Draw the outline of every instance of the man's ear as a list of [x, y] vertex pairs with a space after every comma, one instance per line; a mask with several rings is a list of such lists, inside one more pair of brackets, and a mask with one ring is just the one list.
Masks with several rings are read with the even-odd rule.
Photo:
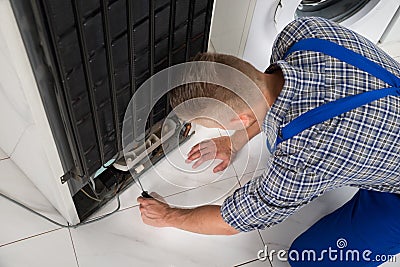
[[236, 118], [231, 119], [231, 123], [236, 127], [234, 128], [247, 128], [251, 125], [253, 124], [254, 120], [250, 115], [244, 113], [236, 115]]

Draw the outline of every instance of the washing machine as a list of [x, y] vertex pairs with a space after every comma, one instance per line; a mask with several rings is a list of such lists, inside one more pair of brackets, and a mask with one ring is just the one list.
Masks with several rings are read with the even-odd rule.
[[255, 65], [258, 69], [263, 70], [268, 66], [273, 42], [279, 32], [290, 22], [298, 17], [311, 16], [324, 17], [351, 29], [378, 44], [390, 26], [398, 21], [400, 0], [298, 0], [284, 0], [268, 1], [258, 0], [255, 6], [251, 24], [247, 37], [246, 45], [243, 54], [243, 58]]

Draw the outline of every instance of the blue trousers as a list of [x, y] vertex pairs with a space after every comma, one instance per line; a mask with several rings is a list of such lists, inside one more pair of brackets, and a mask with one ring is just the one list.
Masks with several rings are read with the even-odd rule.
[[400, 253], [400, 195], [396, 194], [364, 190], [359, 190], [351, 200], [335, 211], [321, 219], [298, 237], [293, 243], [288, 252], [288, 258], [289, 262], [292, 267], [335, 266], [349, 266], [366, 267], [378, 266], [387, 260], [392, 261], [396, 260], [400, 267], [400, 256], [395, 257], [394, 255]]

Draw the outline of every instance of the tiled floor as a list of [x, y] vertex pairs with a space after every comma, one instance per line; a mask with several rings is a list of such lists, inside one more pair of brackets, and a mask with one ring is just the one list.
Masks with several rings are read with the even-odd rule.
[[[266, 168], [268, 156], [266, 145], [266, 138], [264, 134], [259, 134], [252, 139], [238, 152], [233, 161], [232, 164], [239, 178], [243, 176], [243, 175], [253, 171], [262, 169]], [[231, 134], [226, 131], [220, 130], [221, 135], [226, 135]]]
[[[9, 197], [17, 200], [52, 219], [65, 224], [66, 222], [38, 190], [32, 184], [11, 160], [0, 160], [0, 178], [1, 176], [0, 189], [1, 192], [6, 192]], [[7, 244], [32, 236], [56, 229], [58, 227], [28, 212], [5, 199], [0, 197], [1, 222], [0, 227], [0, 246]]]
[[[335, 209], [352, 196], [354, 189], [348, 188], [328, 193], [309, 204], [284, 222], [266, 230], [243, 233], [233, 236], [205, 236], [168, 228], [153, 228], [142, 223], [136, 200], [140, 192], [137, 185], [133, 185], [121, 195], [121, 210], [110, 217], [92, 224], [73, 229], [68, 229], [57, 227], [0, 197], [0, 208], [2, 212], [2, 220], [0, 230], [0, 266], [4, 267], [19, 266], [97, 267], [106, 266], [164, 266], [168, 267], [211, 266], [282, 267], [289, 264], [273, 259], [272, 265], [268, 260], [262, 261], [257, 260], [257, 254], [266, 244], [268, 249], [287, 249], [294, 238], [321, 217]], [[194, 174], [189, 165], [181, 164], [184, 157], [179, 151], [172, 152], [167, 159], [159, 163], [155, 169], [144, 174], [141, 179], [144, 187], [150, 191], [154, 191], [163, 196], [167, 202], [179, 206], [192, 206], [210, 203], [222, 203], [225, 196], [248, 181], [254, 176], [262, 173], [266, 155], [264, 150], [256, 149], [265, 145], [262, 136], [257, 136], [239, 153], [231, 166], [223, 173], [215, 174], [211, 171], [216, 162]], [[14, 192], [11, 196], [59, 222], [64, 223], [62, 219], [42, 195], [13, 163], [10, 159], [0, 160], [0, 172], [1, 176], [0, 191], [5, 192]], [[218, 130], [207, 131], [203, 129], [198, 131], [192, 140], [180, 148], [184, 156], [197, 141], [220, 135]], [[98, 216], [114, 209], [117, 201], [113, 201], [93, 216]], [[239, 180], [237, 173], [247, 173]], [[255, 163], [260, 157], [264, 158], [259, 164]], [[173, 165], [180, 165], [181, 169], [177, 170]]]
[[0, 161], [8, 158], [8, 156], [4, 151], [0, 150]]
[[141, 222], [138, 208], [134, 207], [120, 212], [115, 216], [92, 225], [84, 226], [71, 231], [80, 267], [99, 266], [157, 266], [231, 266], [253, 259], [258, 251], [263, 245], [257, 232], [246, 233], [235, 236], [207, 236], [189, 233], [180, 230], [164, 228], [158, 229], [145, 225]]

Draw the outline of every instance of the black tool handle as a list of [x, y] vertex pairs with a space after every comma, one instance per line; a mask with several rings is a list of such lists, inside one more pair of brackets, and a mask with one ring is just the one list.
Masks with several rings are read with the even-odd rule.
[[148, 198], [153, 198], [147, 191], [143, 191], [141, 195], [143, 196], [141, 197]]

